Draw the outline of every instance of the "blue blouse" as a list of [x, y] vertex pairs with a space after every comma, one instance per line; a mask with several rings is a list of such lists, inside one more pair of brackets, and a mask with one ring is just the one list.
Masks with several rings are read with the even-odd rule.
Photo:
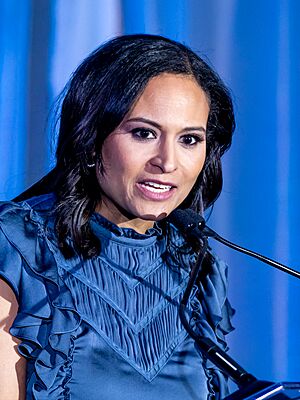
[[[195, 255], [174, 226], [167, 223], [164, 231], [156, 225], [143, 235], [131, 229], [122, 229], [95, 213], [90, 220], [92, 231], [101, 240], [101, 251], [99, 256], [84, 260], [79, 254], [66, 260], [58, 249], [51, 215], [48, 211], [52, 208], [55, 200], [53, 195], [43, 195], [21, 203], [6, 202], [0, 204], [0, 276], [10, 284], [18, 299], [19, 311], [9, 332], [21, 340], [18, 350], [27, 360], [27, 400], [81, 400], [85, 398], [92, 400], [130, 400], [140, 397], [144, 400], [201, 400], [223, 398], [227, 393], [227, 383], [222, 373], [211, 363], [202, 356], [182, 326], [178, 314], [178, 306], [188, 281], [190, 268], [195, 260]], [[226, 298], [227, 280], [225, 263], [216, 259], [209, 272], [198, 287], [194, 287], [189, 306], [190, 322], [201, 335], [208, 337], [226, 349], [224, 337], [232, 328], [230, 321], [232, 310]]]

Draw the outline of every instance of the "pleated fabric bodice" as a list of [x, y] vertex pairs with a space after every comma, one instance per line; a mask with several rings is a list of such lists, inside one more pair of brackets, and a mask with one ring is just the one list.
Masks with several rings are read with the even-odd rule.
[[[3, 202], [0, 208], [0, 275], [11, 285], [19, 300], [19, 311], [10, 332], [22, 340], [18, 351], [27, 358], [27, 399], [66, 399], [113, 400], [117, 399], [130, 400], [142, 395], [143, 400], [156, 398], [172, 400], [202, 400], [223, 397], [227, 392], [226, 380], [218, 369], [202, 357], [183, 327], [178, 314], [178, 307], [189, 278], [190, 270], [195, 260], [196, 255], [175, 227], [168, 223], [154, 226], [143, 235], [126, 228], [120, 228], [96, 213], [90, 219], [91, 229], [101, 242], [101, 253], [96, 257], [85, 259], [78, 254], [66, 260], [58, 248], [53, 226], [53, 218], [49, 213], [55, 201], [54, 195], [44, 195], [20, 204]], [[200, 284], [194, 287], [188, 309], [188, 316], [192, 325], [200, 334], [210, 338], [226, 349], [224, 335], [231, 330], [230, 318], [232, 311], [226, 296], [227, 282], [225, 264], [215, 258], [210, 269]]]

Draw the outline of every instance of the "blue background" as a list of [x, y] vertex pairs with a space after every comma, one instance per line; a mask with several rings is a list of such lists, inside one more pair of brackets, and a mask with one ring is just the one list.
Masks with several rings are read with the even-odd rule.
[[[224, 190], [214, 209], [209, 225], [227, 238], [254, 249], [300, 270], [299, 240], [300, 236], [300, 212], [298, 207], [300, 170], [299, 165], [300, 133], [299, 103], [300, 81], [300, 2], [296, 0], [243, 0], [36, 0], [0, 0], [0, 161], [0, 194], [2, 199], [12, 198], [47, 172], [53, 163], [53, 140], [51, 128], [51, 106], [71, 73], [83, 58], [103, 41], [122, 33], [152, 33], [161, 34], [185, 43], [211, 62], [232, 91], [236, 111], [237, 127], [232, 148], [224, 159]], [[234, 321], [236, 329], [229, 338], [230, 352], [249, 371], [261, 378], [273, 380], [300, 380], [300, 312], [300, 282], [256, 261], [219, 246], [214, 246], [229, 265], [229, 293], [231, 302], [237, 311]]]

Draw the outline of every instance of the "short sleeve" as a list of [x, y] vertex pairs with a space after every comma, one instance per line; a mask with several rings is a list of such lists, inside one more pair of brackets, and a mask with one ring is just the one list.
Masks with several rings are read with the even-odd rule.
[[[30, 210], [20, 205], [10, 202], [0, 203], [0, 277], [9, 284], [16, 296], [19, 306], [17, 315], [10, 330], [11, 334], [21, 339], [25, 339], [40, 346], [44, 340], [45, 329], [41, 329], [42, 325], [46, 325], [51, 315], [51, 308], [49, 302], [48, 293], [44, 278], [41, 274], [37, 273], [37, 261], [38, 251], [41, 246], [39, 242], [36, 225], [32, 224], [29, 217]], [[22, 344], [18, 347], [22, 354], [26, 356], [26, 352], [22, 351]]]
[[[60, 369], [67, 363], [72, 333], [79, 325], [81, 320], [73, 308], [72, 300], [58, 275], [58, 267], [53, 252], [53, 221], [49, 220], [51, 204], [51, 198], [41, 197], [22, 203], [6, 202], [0, 203], [0, 276], [11, 286], [17, 297], [19, 308], [15, 319], [10, 329], [10, 333], [22, 341], [18, 346], [19, 353], [27, 359], [27, 390], [31, 398], [38, 400], [46, 399], [53, 400], [62, 397], [58, 395], [62, 390], [68, 375], [59, 373]], [[69, 306], [65, 306], [65, 301], [69, 301]]]
[[3, 232], [1, 225], [0, 228], [0, 277], [7, 282], [14, 292], [18, 300], [20, 295], [20, 286], [22, 270], [22, 260], [20, 254], [16, 250], [9, 242], [5, 236]]

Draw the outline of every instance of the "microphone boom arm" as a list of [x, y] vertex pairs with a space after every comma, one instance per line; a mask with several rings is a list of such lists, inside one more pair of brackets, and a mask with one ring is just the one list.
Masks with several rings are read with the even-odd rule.
[[269, 265], [289, 274], [299, 279], [300, 279], [300, 272], [297, 271], [278, 262], [260, 254], [251, 250], [247, 249], [232, 242], [222, 237], [210, 228], [205, 225], [204, 227], [202, 220], [199, 224], [199, 229], [203, 231], [203, 234], [207, 236], [207, 237], [211, 237], [223, 244], [233, 249], [250, 256], [259, 260]]

